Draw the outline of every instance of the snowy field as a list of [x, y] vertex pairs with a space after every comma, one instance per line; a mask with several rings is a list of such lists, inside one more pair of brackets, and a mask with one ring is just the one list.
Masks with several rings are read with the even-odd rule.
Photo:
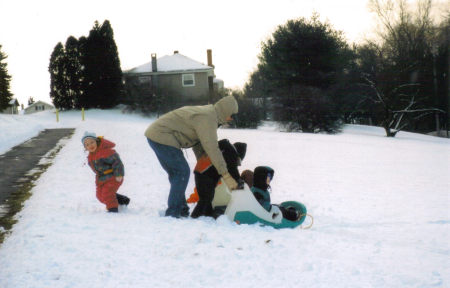
[[[152, 118], [123, 114], [118, 110], [89, 110], [83, 123], [79, 110], [62, 113], [58, 124], [52, 112], [14, 116], [0, 114], [0, 154], [36, 135], [41, 129], [75, 127], [76, 132], [60, 151], [51, 167], [38, 179], [13, 231], [0, 247], [0, 288], [59, 287], [105, 288], [114, 287], [284, 287], [450, 287], [450, 140], [403, 132], [395, 138], [386, 138], [382, 128], [359, 126], [346, 126], [343, 133], [336, 135], [320, 135], [278, 132], [276, 126], [267, 125], [257, 130], [219, 129], [218, 137], [248, 143], [248, 151], [240, 171], [267, 164], [276, 170], [272, 186], [272, 203], [296, 200], [304, 203], [314, 217], [314, 225], [310, 230], [294, 229], [277, 230], [256, 225], [236, 225], [223, 216], [216, 221], [202, 217], [198, 219], [176, 219], [159, 216], [166, 207], [169, 182], [143, 135]], [[119, 192], [131, 197], [131, 203], [118, 214], [108, 214], [95, 197], [94, 174], [87, 165], [86, 158], [80, 139], [86, 129], [115, 142], [125, 166], [126, 176]], [[186, 156], [191, 168], [196, 164], [192, 150], [186, 150]], [[192, 176], [186, 194], [192, 193], [194, 183]]]

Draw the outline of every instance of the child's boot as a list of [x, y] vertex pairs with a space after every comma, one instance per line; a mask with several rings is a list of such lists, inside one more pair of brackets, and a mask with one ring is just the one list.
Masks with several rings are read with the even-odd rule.
[[124, 195], [123, 195], [116, 193], [116, 197], [119, 204], [120, 205], [128, 205], [130, 202], [130, 198]]
[[118, 208], [116, 207], [112, 208], [110, 208], [109, 207], [108, 212], [117, 213], [118, 213]]

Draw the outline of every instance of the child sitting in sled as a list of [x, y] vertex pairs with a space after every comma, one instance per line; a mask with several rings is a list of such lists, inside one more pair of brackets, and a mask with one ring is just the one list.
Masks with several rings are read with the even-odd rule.
[[[214, 198], [215, 188], [220, 180], [220, 176], [218, 172], [211, 162], [210, 158], [206, 154], [203, 157], [199, 158], [194, 170], [195, 178], [196, 191], [191, 195], [187, 201], [189, 203], [194, 203], [198, 200], [197, 204], [190, 216], [193, 218], [197, 218], [201, 216], [208, 216], [216, 218], [224, 211], [217, 211], [215, 212], [212, 206], [212, 201]], [[227, 139], [223, 139], [217, 142], [227, 165], [227, 170], [237, 183], [242, 182], [238, 169], [246, 153], [246, 144], [239, 142], [232, 144]]]
[[[276, 204], [271, 204], [270, 191], [271, 191], [270, 182], [272, 181], [274, 174], [274, 170], [267, 166], [259, 166], [254, 169], [253, 176], [253, 185], [250, 189], [257, 200], [267, 211], [271, 211], [271, 206]], [[292, 207], [285, 207], [277, 205], [281, 211], [285, 219], [292, 221], [296, 221], [300, 219], [302, 215], [299, 211]]]
[[85, 133], [81, 140], [84, 147], [89, 153], [88, 160], [89, 165], [96, 175], [96, 197], [101, 203], [105, 204], [108, 212], [118, 212], [118, 205], [128, 205], [130, 201], [129, 197], [116, 193], [123, 182], [124, 172], [124, 166], [117, 152], [113, 149], [116, 145], [112, 142], [107, 140], [102, 137], [97, 137], [95, 133], [89, 132], [85, 132]]

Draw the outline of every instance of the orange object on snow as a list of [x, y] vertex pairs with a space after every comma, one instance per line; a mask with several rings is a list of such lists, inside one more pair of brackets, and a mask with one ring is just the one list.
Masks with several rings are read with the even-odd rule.
[[[194, 186], [194, 192], [191, 194], [187, 200], [187, 204], [188, 203], [190, 204], [195, 203], [199, 201], [199, 196], [197, 190], [196, 186], [195, 188]], [[218, 185], [220, 185], [222, 182], [219, 180], [217, 184]]]
[[194, 187], [194, 191], [187, 200], [187, 203], [195, 203], [199, 201], [199, 197], [198, 194], [197, 189], [198, 188]]

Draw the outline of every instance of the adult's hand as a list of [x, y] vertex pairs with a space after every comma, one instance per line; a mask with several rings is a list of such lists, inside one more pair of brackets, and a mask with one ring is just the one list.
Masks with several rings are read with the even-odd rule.
[[224, 181], [227, 186], [230, 190], [233, 190], [237, 188], [238, 186], [238, 184], [231, 175], [227, 172], [226, 174], [222, 175]]

